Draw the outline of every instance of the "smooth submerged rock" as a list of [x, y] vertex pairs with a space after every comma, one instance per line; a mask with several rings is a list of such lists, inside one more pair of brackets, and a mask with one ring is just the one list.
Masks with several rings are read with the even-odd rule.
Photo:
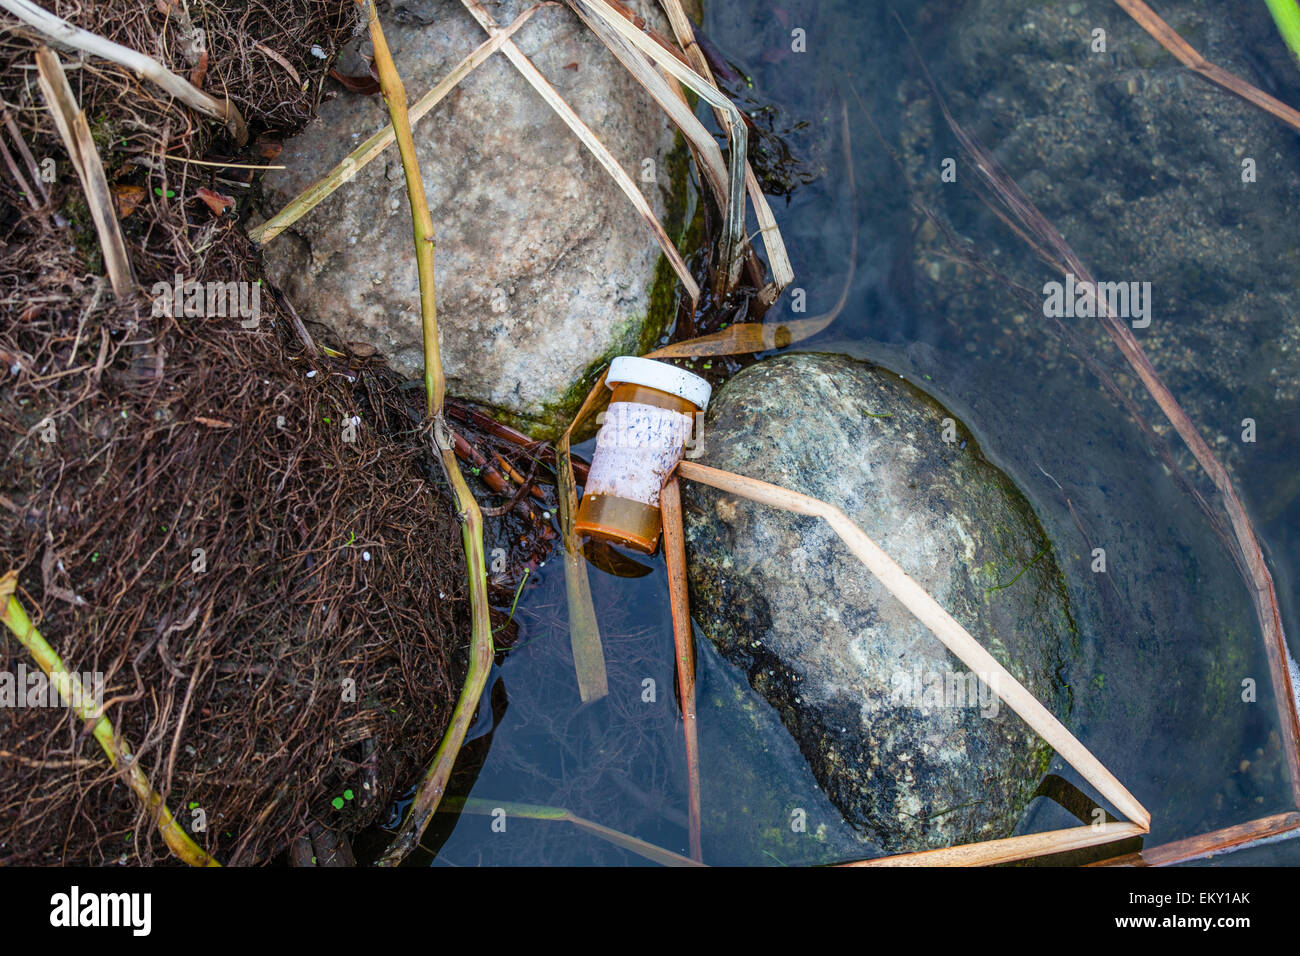
[[[671, 311], [674, 277], [632, 205], [584, 146], [503, 55], [498, 52], [474, 71], [414, 128], [436, 234], [435, 269], [443, 359], [451, 393], [492, 407], [539, 435], [553, 435], [566, 426], [591, 383], [593, 368], [617, 353], [639, 354], [659, 335]], [[360, 340], [382, 351], [394, 367], [418, 379], [423, 367], [418, 291], [410, 217], [400, 159], [394, 145], [288, 232], [266, 246], [267, 270], [305, 315], [331, 326], [346, 340]], [[685, 162], [670, 121], [569, 8], [543, 7], [514, 35], [516, 43], [630, 173], [671, 235], [680, 232], [685, 208]], [[412, 104], [488, 36], [457, 0], [393, 2], [383, 26]], [[382, 97], [344, 92], [321, 105], [319, 119], [284, 146], [285, 171], [267, 175], [265, 209], [271, 215], [389, 121]], [[530, 4], [525, 0], [508, 0], [487, 7], [504, 27]], [[656, 3], [633, 3], [659, 30], [668, 30]]]
[[[746, 670], [752, 687], [774, 705], [830, 799], [848, 819], [887, 850], [922, 849], [1009, 835], [1046, 767], [1052, 752], [1023, 721], [989, 693], [939, 641], [875, 580], [823, 521], [772, 509], [688, 481], [685, 496], [692, 607], [701, 627], [728, 660]], [[1057, 673], [1076, 645], [1063, 579], [1034, 511], [1006, 475], [986, 460], [959, 422], [935, 401], [892, 372], [844, 356], [797, 353], [768, 359], [739, 373], [716, 394], [706, 418], [702, 462], [813, 495], [841, 508], [1053, 712], [1064, 718], [1070, 698]]]

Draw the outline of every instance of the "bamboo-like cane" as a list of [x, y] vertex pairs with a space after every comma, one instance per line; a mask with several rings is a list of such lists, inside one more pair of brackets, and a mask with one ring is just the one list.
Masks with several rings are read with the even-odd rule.
[[28, 651], [50, 680], [62, 699], [82, 722], [94, 721], [92, 733], [114, 768], [121, 772], [131, 790], [149, 813], [169, 849], [182, 861], [192, 866], [221, 866], [216, 860], [197, 845], [178, 823], [133, 756], [130, 746], [118, 737], [112, 722], [86, 701], [86, 691], [76, 673], [68, 671], [63, 662], [32, 622], [16, 596], [17, 572], [12, 570], [0, 577], [0, 619]]
[[236, 107], [228, 100], [217, 100], [144, 54], [77, 27], [29, 0], [0, 0], [1, 7], [55, 42], [111, 61], [154, 83], [166, 92], [199, 111], [222, 121], [241, 147], [247, 142], [248, 134], [244, 119]]
[[[250, 238], [259, 243], [268, 243], [322, 202], [388, 148], [395, 140], [394, 127], [390, 124], [366, 140], [326, 174], [304, 190], [274, 216], [249, 231]], [[546, 3], [538, 3], [524, 10], [506, 27], [480, 44], [432, 88], [409, 108], [409, 121], [413, 124], [418, 122], [451, 92], [460, 82], [494, 53]]]
[[684, 460], [678, 466], [678, 475], [757, 502], [823, 519], [887, 589], [943, 642], [953, 653], [1110, 802], [1143, 832], [1149, 831], [1150, 815], [1108, 769], [914, 580], [838, 508], [821, 500], [768, 483]]
[[688, 784], [689, 835], [691, 858], [702, 862], [701, 827], [701, 802], [694, 649], [687, 585], [687, 568], [679, 480], [672, 476], [660, 491], [660, 505], [664, 538], [664, 552], [669, 585], [674, 634], [676, 665], [684, 729]]
[[427, 408], [444, 472], [459, 505], [470, 590], [472, 627], [469, 670], [447, 729], [396, 837], [379, 860], [378, 865], [397, 865], [416, 846], [444, 794], [453, 767], [485, 687], [494, 652], [488, 602], [482, 514], [457, 464], [452, 437], [442, 418], [446, 383], [439, 350], [434, 281], [434, 232], [410, 126], [405, 91], [386, 42], [373, 0], [364, 0], [381, 86], [392, 120], [407, 185], [420, 286]]
[[1138, 836], [1147, 832], [1146, 828], [1131, 822], [1108, 822], [1098, 825], [1088, 825], [1006, 838], [934, 850], [903, 854], [843, 864], [848, 867], [961, 867], [988, 866], [1081, 849]]
[[115, 296], [120, 300], [130, 297], [135, 291], [135, 279], [101, 160], [82, 109], [77, 103], [59, 58], [50, 48], [43, 46], [37, 52], [38, 82], [86, 197]]

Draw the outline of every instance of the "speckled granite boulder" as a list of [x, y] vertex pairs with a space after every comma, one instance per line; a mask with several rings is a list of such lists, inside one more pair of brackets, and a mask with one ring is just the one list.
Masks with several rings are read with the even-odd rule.
[[[1051, 751], [1013, 712], [988, 692], [942, 644], [878, 583], [823, 522], [761, 506], [687, 482], [686, 511], [692, 607], [702, 628], [726, 659], [746, 670], [752, 686], [775, 706], [831, 801], [864, 835], [888, 850], [922, 849], [1009, 835], [1047, 765]], [[841, 508], [1059, 717], [1068, 713], [1068, 693], [1055, 675], [1076, 644], [1064, 584], [1051, 549], [1028, 502], [945, 409], [892, 372], [848, 358], [821, 353], [775, 357], [742, 371], [724, 386], [711, 404], [706, 421], [703, 462], [822, 498]]]
[[[643, 352], [659, 335], [672, 310], [675, 277], [629, 201], [572, 132], [499, 52], [474, 71], [414, 128], [436, 234], [435, 270], [443, 358], [451, 393], [486, 405], [537, 436], [552, 437], [565, 427], [591, 384], [593, 369], [615, 354]], [[396, 369], [418, 379], [422, 366], [418, 286], [404, 178], [395, 146], [266, 249], [267, 270], [305, 316], [333, 327], [346, 340], [360, 340], [379, 349]], [[671, 234], [680, 235], [685, 212], [685, 159], [671, 123], [637, 83], [569, 9], [561, 5], [541, 8], [515, 35], [515, 42], [627, 169]], [[386, 35], [412, 104], [488, 36], [457, 0], [400, 0], [381, 13]], [[322, 104], [318, 120], [286, 144], [280, 161], [288, 168], [266, 176], [264, 209], [275, 212], [389, 120], [382, 97], [343, 92]], [[505, 27], [530, 4], [524, 0], [488, 4], [495, 21]], [[668, 29], [655, 3], [633, 4], [663, 31]], [[363, 63], [343, 64], [344, 72], [365, 72]]]

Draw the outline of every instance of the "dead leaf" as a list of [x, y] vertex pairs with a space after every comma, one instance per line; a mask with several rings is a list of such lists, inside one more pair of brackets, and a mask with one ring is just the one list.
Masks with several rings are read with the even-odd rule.
[[255, 146], [259, 156], [264, 159], [272, 161], [279, 158], [283, 149], [283, 145], [279, 142], [259, 137], [256, 142]]
[[209, 55], [205, 48], [199, 53], [198, 62], [190, 72], [189, 77], [190, 83], [201, 90], [203, 85], [209, 62]]
[[364, 95], [372, 95], [380, 92], [380, 85], [377, 79], [370, 75], [360, 76], [350, 76], [340, 73], [337, 69], [330, 68], [329, 75], [350, 91]]
[[234, 198], [200, 186], [195, 194], [219, 217], [229, 210], [233, 209], [235, 202]]
[[131, 215], [148, 194], [144, 186], [127, 184], [117, 184], [112, 187], [112, 191], [119, 218], [125, 218]]
[[213, 428], [227, 429], [233, 427], [233, 423], [215, 419], [208, 418], [200, 416], [197, 416], [192, 420], [196, 423], [201, 424]]

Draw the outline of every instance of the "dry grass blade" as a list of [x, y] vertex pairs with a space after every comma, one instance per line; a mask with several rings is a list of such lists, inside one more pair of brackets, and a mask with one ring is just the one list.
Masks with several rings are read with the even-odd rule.
[[0, 0], [0, 6], [53, 41], [111, 61], [154, 83], [166, 92], [199, 111], [222, 121], [241, 147], [247, 142], [248, 135], [245, 122], [241, 114], [229, 100], [218, 100], [176, 75], [148, 56], [77, 27], [28, 0]]
[[729, 200], [728, 176], [721, 152], [713, 138], [686, 104], [678, 97], [665, 79], [641, 53], [633, 47], [599, 17], [591, 14], [583, 0], [573, 0], [573, 9], [583, 21], [601, 40], [655, 100], [684, 135], [694, 152], [705, 180], [720, 208], [725, 209]]
[[989, 866], [1071, 851], [1118, 841], [1145, 834], [1145, 828], [1129, 822], [1107, 822], [1099, 825], [1088, 825], [927, 851], [903, 854], [844, 864], [848, 867], [923, 867], [936, 866], [959, 867]]
[[664, 537], [664, 551], [669, 585], [674, 634], [676, 665], [684, 730], [688, 780], [689, 837], [691, 858], [702, 862], [701, 825], [701, 799], [693, 637], [689, 605], [685, 543], [679, 481], [672, 476], [661, 491], [660, 504]]
[[83, 188], [98, 236], [107, 270], [116, 296], [120, 300], [131, 296], [135, 289], [135, 281], [103, 167], [83, 111], [78, 106], [57, 55], [46, 46], [37, 50], [38, 82]]
[[[633, 204], [645, 225], [650, 229], [688, 294], [694, 308], [698, 303], [700, 290], [679, 252], [639, 190], [611, 153], [511, 39], [505, 39], [500, 49], [524, 77], [579, 138]], [[502, 29], [478, 0], [462, 0], [463, 4], [490, 36], [496, 36]]]
[[33, 657], [59, 693], [60, 697], [82, 722], [93, 722], [92, 733], [115, 769], [122, 771], [130, 788], [150, 815], [169, 849], [182, 861], [192, 866], [220, 866], [218, 862], [196, 844], [175, 819], [134, 758], [130, 747], [118, 737], [111, 721], [88, 702], [89, 690], [83, 686], [76, 672], [71, 672], [34, 625], [15, 595], [17, 587], [17, 572], [11, 570], [0, 578], [0, 619]]
[[1300, 131], [1300, 112], [1207, 60], [1162, 19], [1142, 0], [1116, 0], [1117, 4], [1166, 49], [1185, 65], [1217, 85], [1265, 111]]
[[[763, 308], [770, 306], [784, 289], [794, 280], [794, 271], [770, 205], [758, 182], [750, 163], [745, 161], [745, 187], [753, 205], [774, 280], [757, 295], [758, 304]], [[675, 36], [699, 75], [711, 86], [718, 89], [706, 58], [695, 39], [693, 27], [679, 0], [660, 0]], [[714, 110], [717, 120], [724, 130], [728, 130], [732, 118], [723, 110]]]
[[[322, 202], [344, 184], [351, 181], [355, 174], [384, 152], [395, 140], [394, 128], [390, 124], [366, 140], [329, 172], [298, 195], [273, 217], [249, 231], [250, 238], [259, 243], [268, 243]], [[414, 125], [450, 93], [460, 82], [494, 53], [546, 3], [541, 3], [530, 7], [521, 12], [510, 25], [485, 41], [464, 58], [440, 81], [409, 108], [409, 119]]]
[[678, 475], [760, 503], [823, 519], [877, 579], [994, 693], [1004, 701], [1115, 807], [1144, 831], [1149, 829], [1150, 814], [1082, 743], [913, 579], [839, 509], [821, 500], [771, 484], [684, 460], [678, 466]]
[[670, 52], [639, 29], [624, 15], [603, 0], [579, 0], [582, 4], [601, 17], [624, 38], [668, 73], [693, 91], [713, 107], [726, 113], [730, 119], [727, 129], [729, 145], [728, 199], [724, 209], [724, 230], [719, 272], [724, 291], [729, 291], [736, 285], [746, 249], [744, 196], [747, 138], [747, 129], [737, 108], [713, 86], [708, 83], [674, 52]]

